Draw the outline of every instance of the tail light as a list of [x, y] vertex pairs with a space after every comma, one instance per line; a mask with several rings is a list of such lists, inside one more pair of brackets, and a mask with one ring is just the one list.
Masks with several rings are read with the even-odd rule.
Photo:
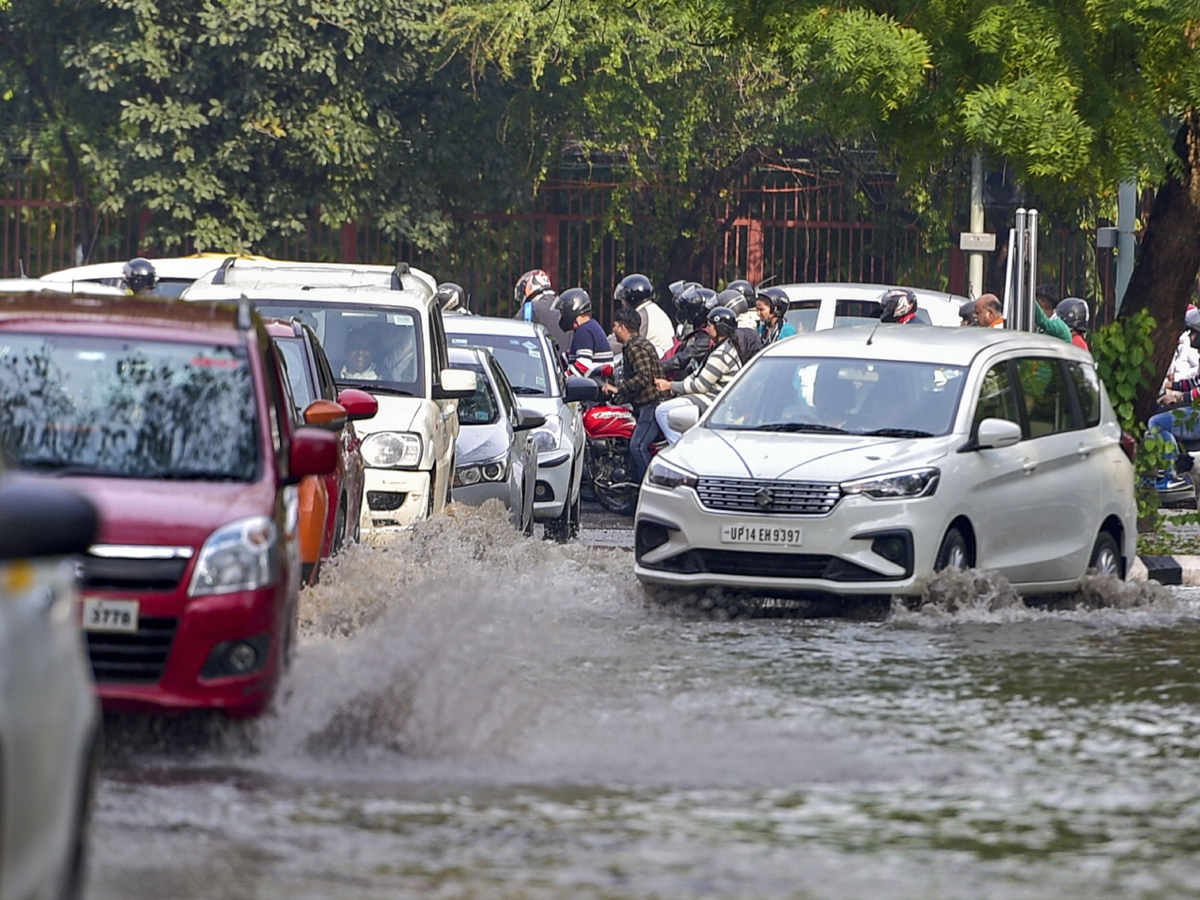
[[1136, 463], [1137, 445], [1136, 439], [1126, 431], [1122, 431], [1120, 442], [1121, 448], [1132, 464]]

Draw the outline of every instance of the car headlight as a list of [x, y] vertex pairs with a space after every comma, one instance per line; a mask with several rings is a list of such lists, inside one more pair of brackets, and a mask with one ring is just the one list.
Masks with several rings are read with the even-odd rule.
[[661, 460], [653, 459], [647, 471], [646, 479], [650, 484], [671, 489], [683, 486], [695, 488], [697, 484], [697, 476], [691, 473], [668, 464]]
[[544, 424], [533, 431], [532, 435], [536, 451], [540, 453], [556, 450], [561, 440], [562, 432], [562, 421], [559, 415], [548, 415]]
[[929, 467], [870, 478], [844, 482], [840, 486], [844, 494], [851, 495], [859, 494], [874, 499], [908, 499], [933, 495], [939, 482], [940, 472], [937, 468]]
[[199, 555], [188, 593], [192, 597], [257, 589], [270, 584], [277, 579], [279, 571], [279, 540], [277, 528], [272, 520], [265, 516], [255, 516], [233, 522], [214, 531], [206, 541]]
[[420, 435], [401, 432], [376, 432], [365, 437], [360, 445], [365, 466], [377, 468], [408, 468], [418, 466], [422, 456], [422, 441]]
[[484, 482], [501, 482], [507, 480], [509, 468], [507, 455], [485, 463], [456, 468], [454, 478], [454, 486], [468, 486]]

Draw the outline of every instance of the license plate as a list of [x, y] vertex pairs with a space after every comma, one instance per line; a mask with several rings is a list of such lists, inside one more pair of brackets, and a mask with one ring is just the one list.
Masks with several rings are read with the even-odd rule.
[[118, 632], [134, 632], [138, 631], [139, 603], [133, 600], [102, 600], [90, 599], [84, 601], [82, 626], [84, 630], [91, 631]]
[[722, 524], [721, 531], [721, 543], [773, 546], [799, 546], [802, 542], [802, 529], [798, 527], [787, 527], [749, 523]]

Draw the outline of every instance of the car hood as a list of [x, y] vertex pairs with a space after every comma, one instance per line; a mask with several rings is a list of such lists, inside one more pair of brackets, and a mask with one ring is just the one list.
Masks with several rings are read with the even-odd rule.
[[904, 439], [846, 435], [824, 435], [697, 429], [689, 433], [662, 458], [695, 473], [717, 477], [774, 479], [834, 482], [888, 473], [932, 464], [946, 454], [951, 437]]
[[169, 546], [190, 546], [198, 549], [215, 529], [236, 520], [255, 515], [273, 515], [275, 505], [274, 486], [266, 481], [251, 483], [202, 482], [85, 477], [64, 477], [55, 481], [84, 495], [96, 505], [101, 520], [97, 543]]
[[509, 442], [507, 430], [500, 424], [490, 425], [460, 425], [460, 430], [455, 449], [457, 467], [489, 461], [506, 455]]
[[371, 395], [378, 400], [378, 410], [375, 416], [355, 423], [356, 431], [360, 437], [376, 432], [393, 431], [400, 432], [411, 431], [414, 422], [418, 419], [424, 404], [430, 402], [422, 398], [397, 396], [380, 393]]

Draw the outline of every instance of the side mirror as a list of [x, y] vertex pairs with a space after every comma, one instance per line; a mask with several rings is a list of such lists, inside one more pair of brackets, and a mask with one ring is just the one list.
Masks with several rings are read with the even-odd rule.
[[540, 427], [545, 424], [547, 418], [543, 415], [529, 410], [517, 409], [518, 424], [515, 426], [514, 431], [524, 431], [534, 429]]
[[88, 500], [60, 486], [16, 477], [5, 479], [0, 489], [0, 561], [83, 554], [95, 541], [99, 526], [97, 510]]
[[567, 380], [564, 395], [564, 402], [589, 402], [594, 401], [598, 398], [599, 390], [597, 383], [591, 379], [578, 376], [569, 376]]
[[472, 397], [477, 390], [476, 372], [460, 369], [443, 369], [440, 374], [440, 384], [433, 387], [433, 399], [437, 400], [458, 399], [466, 399]]
[[1008, 447], [1018, 443], [1022, 438], [1021, 426], [1017, 423], [1002, 419], [994, 418], [985, 418], [979, 423], [976, 434], [976, 438], [972, 449], [987, 449]]
[[695, 426], [700, 416], [700, 410], [693, 403], [669, 409], [667, 418], [669, 426], [677, 432], [683, 432]]
[[303, 417], [305, 424], [332, 432], [337, 433], [341, 432], [348, 420], [347, 411], [341, 404], [322, 399], [313, 402], [304, 410]]
[[310, 475], [324, 476], [333, 472], [337, 465], [339, 444], [338, 437], [330, 432], [311, 427], [301, 427], [293, 433], [290, 445], [288, 483], [297, 483], [303, 478]]
[[378, 413], [378, 400], [368, 392], [354, 388], [346, 388], [339, 392], [337, 402], [346, 410], [347, 418], [351, 421], [358, 421], [372, 418]]

